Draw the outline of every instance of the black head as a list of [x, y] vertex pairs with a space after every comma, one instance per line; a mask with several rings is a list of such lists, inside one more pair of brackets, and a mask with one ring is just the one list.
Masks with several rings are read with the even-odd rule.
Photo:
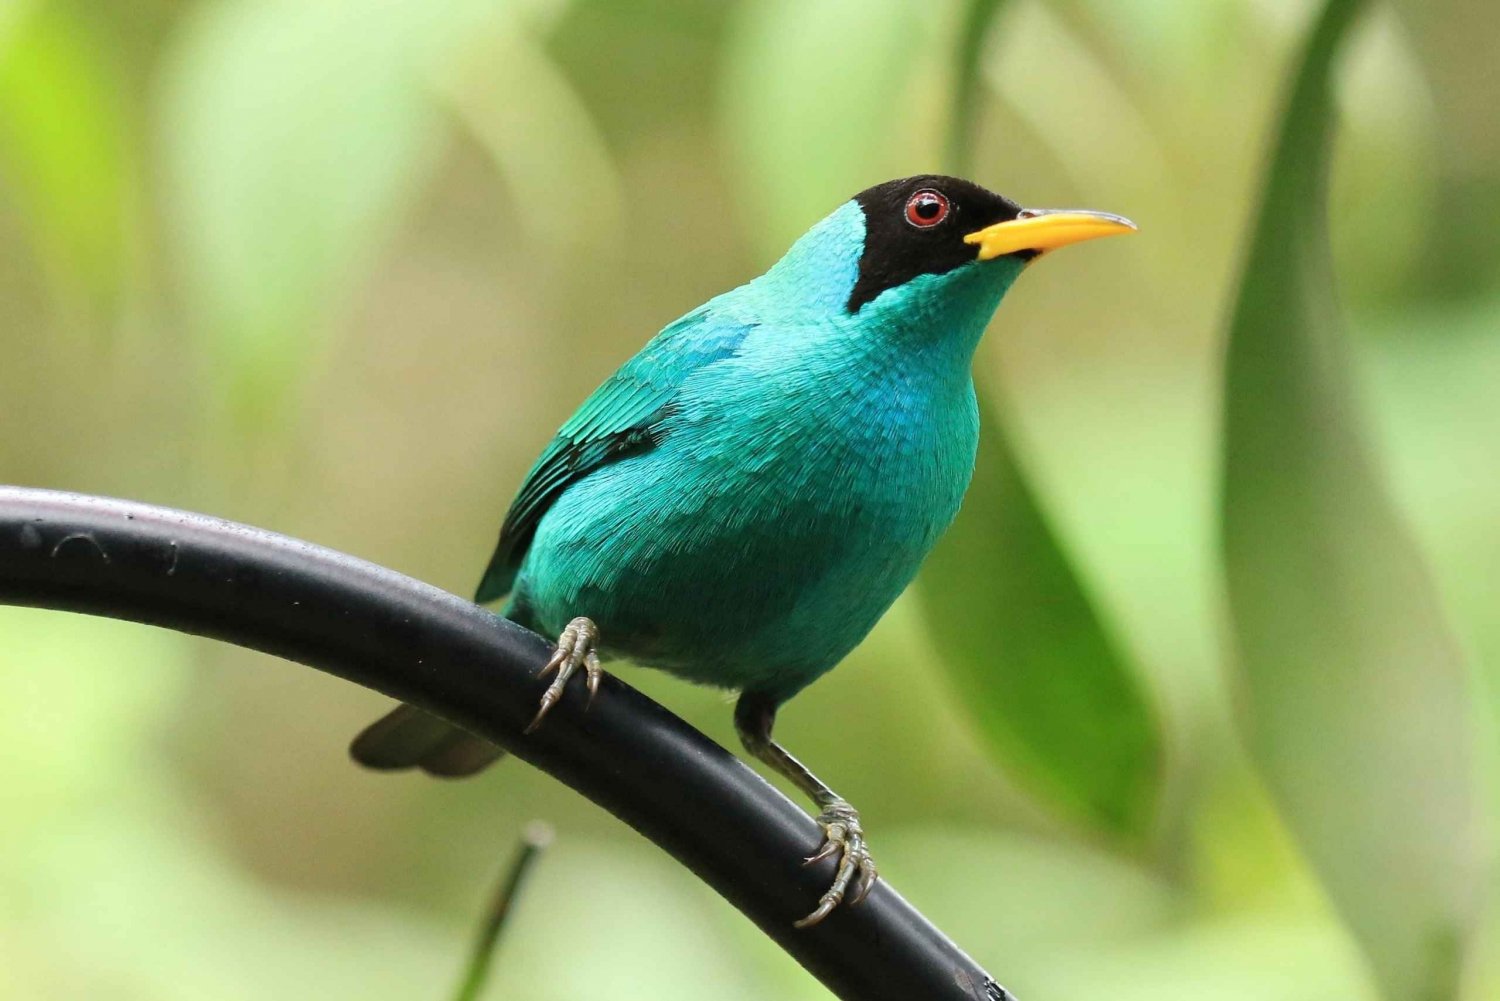
[[[964, 237], [995, 223], [1015, 220], [1022, 210], [1015, 202], [963, 179], [939, 175], [920, 175], [877, 184], [854, 197], [864, 212], [866, 233], [856, 281], [846, 306], [852, 314], [885, 290], [899, 286], [922, 274], [942, 274], [976, 260], [976, 247]], [[1027, 259], [1036, 255], [1035, 250], [1018, 250], [1015, 255]]]

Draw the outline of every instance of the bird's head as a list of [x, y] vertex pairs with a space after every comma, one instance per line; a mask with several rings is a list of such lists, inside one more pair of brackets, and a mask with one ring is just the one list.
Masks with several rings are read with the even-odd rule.
[[921, 175], [884, 182], [859, 193], [806, 233], [761, 281], [786, 312], [810, 316], [834, 314], [883, 328], [917, 327], [963, 328], [969, 335], [958, 340], [976, 340], [1004, 293], [1026, 264], [1048, 251], [1076, 242], [1135, 231], [1135, 225], [1120, 216], [1084, 210], [1025, 209], [1011, 200], [966, 180], [942, 175]]
[[1112, 214], [1081, 210], [1029, 209], [964, 179], [937, 175], [923, 175], [886, 182], [863, 191], [853, 199], [864, 215], [864, 233], [857, 278], [846, 305], [854, 313], [889, 290], [899, 289], [924, 276], [942, 276], [968, 266], [980, 271], [998, 267], [1014, 272], [1044, 252], [1076, 242], [1134, 231], [1136, 227], [1128, 220]]

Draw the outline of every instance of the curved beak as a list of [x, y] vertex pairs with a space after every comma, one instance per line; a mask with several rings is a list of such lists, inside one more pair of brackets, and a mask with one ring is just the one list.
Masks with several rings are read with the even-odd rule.
[[1134, 232], [1138, 229], [1131, 221], [1121, 216], [1096, 211], [1063, 209], [1023, 209], [1015, 219], [996, 223], [965, 236], [965, 243], [978, 246], [978, 260], [987, 260], [1021, 251], [1043, 252], [1070, 244], [1102, 237]]

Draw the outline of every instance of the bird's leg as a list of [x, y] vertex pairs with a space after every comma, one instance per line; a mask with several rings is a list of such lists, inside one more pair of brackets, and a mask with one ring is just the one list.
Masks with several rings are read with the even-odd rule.
[[559, 701], [569, 680], [581, 666], [585, 671], [590, 704], [596, 695], [603, 673], [598, 653], [599, 631], [595, 623], [587, 617], [577, 617], [570, 621], [560, 635], [554, 653], [538, 676], [544, 677], [555, 669], [557, 676], [542, 696], [537, 714], [525, 730], [528, 734], [537, 729], [552, 706]]
[[743, 693], [736, 704], [735, 725], [743, 744], [749, 752], [787, 778], [813, 800], [821, 810], [817, 820], [825, 835], [821, 848], [805, 861], [809, 865], [836, 855], [840, 858], [834, 880], [814, 911], [794, 924], [801, 929], [819, 923], [853, 891], [848, 898], [851, 906], [863, 900], [878, 879], [878, 871], [866, 845], [858, 812], [771, 738], [777, 704], [774, 700], [754, 693]]

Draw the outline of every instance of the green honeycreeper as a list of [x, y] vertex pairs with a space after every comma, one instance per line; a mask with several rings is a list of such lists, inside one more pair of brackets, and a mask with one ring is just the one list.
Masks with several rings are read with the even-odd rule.
[[[816, 802], [826, 839], [812, 860], [839, 856], [835, 881], [800, 926], [822, 921], [845, 897], [861, 900], [877, 878], [857, 812], [771, 738], [777, 708], [846, 657], [896, 599], [956, 514], [971, 477], [980, 430], [970, 361], [1003, 295], [1030, 261], [1054, 247], [1135, 229], [1117, 215], [1069, 210], [1030, 210], [960, 178], [926, 175], [886, 182], [861, 192], [814, 226], [765, 274], [696, 308], [661, 331], [589, 397], [540, 454], [509, 510], [475, 600], [484, 603], [508, 596], [502, 616], [560, 640], [544, 672], [557, 671], [531, 727], [535, 728], [581, 668], [591, 696], [600, 681], [600, 654], [646, 663], [699, 683], [738, 690], [735, 725], [747, 750], [788, 778]], [[368, 727], [351, 746], [354, 759], [376, 769], [418, 767], [439, 776], [471, 775], [501, 756], [500, 748], [407, 705]]]

